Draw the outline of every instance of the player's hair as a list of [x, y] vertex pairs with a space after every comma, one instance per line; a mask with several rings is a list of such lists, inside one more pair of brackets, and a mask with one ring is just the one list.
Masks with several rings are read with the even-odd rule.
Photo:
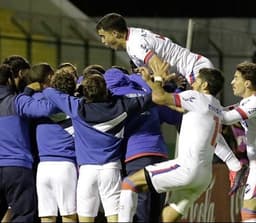
[[0, 67], [0, 85], [7, 85], [9, 80], [10, 80], [9, 85], [12, 91], [18, 93], [17, 88], [15, 84], [14, 76], [11, 66], [10, 66], [7, 64], [1, 64]]
[[54, 73], [54, 71], [52, 67], [47, 63], [42, 62], [44, 63], [39, 63], [32, 66], [29, 75], [28, 74], [29, 81], [34, 82], [44, 83], [46, 79], [47, 79], [49, 75], [53, 75]]
[[105, 15], [97, 22], [96, 27], [96, 29], [97, 31], [101, 29], [105, 30], [106, 31], [113, 31], [113, 30], [117, 31], [121, 33], [125, 33], [129, 31], [128, 30], [127, 24], [123, 16], [117, 13], [109, 13]]
[[200, 78], [208, 83], [208, 90], [211, 95], [215, 96], [223, 89], [224, 83], [224, 76], [223, 76], [221, 71], [217, 69], [213, 68], [201, 68], [199, 71], [199, 76]]
[[85, 78], [90, 75], [93, 74], [99, 74], [103, 75], [105, 73], [105, 69], [102, 65], [96, 64], [91, 64], [84, 68], [82, 72], [83, 78]]
[[245, 61], [243, 62], [238, 64], [236, 68], [236, 70], [240, 72], [242, 77], [246, 80], [248, 80], [250, 81], [252, 86], [255, 91], [256, 89], [256, 64], [251, 62]]
[[69, 62], [64, 62], [60, 64], [57, 68], [57, 70], [65, 70], [65, 68], [70, 68], [74, 71], [71, 73], [75, 76], [74, 77], [78, 79], [77, 67], [71, 63]]
[[61, 70], [57, 70], [52, 78], [51, 82], [51, 86], [58, 90], [70, 95], [73, 95], [76, 88], [76, 82], [74, 77], [73, 74], [60, 69]]
[[13, 74], [12, 70], [10, 66], [6, 64], [1, 64], [0, 67], [0, 85], [6, 85], [8, 81], [8, 79], [12, 77], [13, 75]]
[[72, 63], [68, 62], [64, 62], [60, 64], [58, 64], [60, 65], [56, 68], [59, 69], [66, 67], [72, 67], [75, 71], [77, 69]]
[[87, 103], [94, 102], [105, 102], [108, 97], [108, 92], [105, 80], [103, 76], [98, 74], [94, 74], [90, 75], [82, 81], [83, 90], [83, 95], [85, 98]]
[[8, 65], [12, 68], [12, 71], [14, 76], [15, 79], [18, 75], [19, 70], [30, 69], [30, 65], [28, 61], [23, 57], [18, 55], [12, 55], [8, 57], [7, 57], [3, 60], [3, 64], [7, 64]]

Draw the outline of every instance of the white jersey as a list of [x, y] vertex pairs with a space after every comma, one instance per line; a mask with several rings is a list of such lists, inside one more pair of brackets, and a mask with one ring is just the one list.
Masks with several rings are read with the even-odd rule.
[[207, 165], [211, 165], [216, 144], [218, 139], [221, 126], [221, 116], [222, 108], [219, 101], [211, 95], [207, 94], [203, 94], [199, 92], [190, 90], [179, 93], [175, 96], [176, 106], [181, 107], [188, 112], [184, 113], [180, 132], [178, 148], [178, 155], [177, 159], [181, 161], [183, 165], [188, 165], [189, 168], [193, 168], [193, 166], [199, 166], [200, 164]]
[[154, 188], [159, 193], [169, 191], [175, 191], [171, 196], [168, 202], [172, 207], [183, 215], [193, 202], [205, 191], [211, 180], [212, 176], [212, 161], [216, 143], [218, 139], [221, 126], [221, 117], [222, 107], [217, 99], [210, 95], [191, 90], [188, 90], [175, 95], [176, 106], [184, 108], [187, 112], [183, 116], [179, 139], [178, 154], [176, 159], [145, 167], [146, 168]]
[[249, 159], [251, 158], [255, 160], [256, 160], [256, 95], [252, 95], [252, 96], [245, 98], [240, 101], [239, 105], [234, 108], [233, 110], [227, 111], [223, 111], [223, 123], [226, 124], [230, 124], [235, 123], [240, 121], [240, 122], [243, 127], [245, 131], [245, 135], [247, 139], [247, 154]]
[[245, 98], [241, 100], [238, 106], [236, 106], [233, 110], [227, 111], [223, 111], [223, 124], [228, 124], [237, 123], [239, 120], [245, 131], [246, 141], [246, 148], [247, 156], [249, 160], [249, 164], [250, 168], [249, 173], [247, 180], [246, 185], [244, 196], [244, 199], [251, 199], [251, 198], [256, 196], [255, 194], [256, 186], [256, 179], [255, 175], [256, 171], [256, 95], [252, 95], [252, 96]]
[[170, 64], [170, 73], [174, 72], [181, 75], [185, 76], [189, 83], [193, 83], [195, 77], [191, 77], [191, 75], [197, 75], [200, 68], [205, 67], [213, 67], [212, 63], [206, 58], [198, 54], [192, 53], [189, 49], [182, 47], [174, 42], [170, 39], [164, 36], [154, 33], [151, 31], [146, 29], [130, 27], [129, 30], [126, 42], [126, 50], [130, 58], [136, 66], [145, 66], [148, 62], [148, 61], [154, 53], [161, 59], [166, 62]]

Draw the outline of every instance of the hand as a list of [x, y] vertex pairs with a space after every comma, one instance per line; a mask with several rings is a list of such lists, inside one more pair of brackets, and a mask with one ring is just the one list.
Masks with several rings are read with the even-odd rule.
[[168, 80], [170, 80], [170, 78], [174, 78], [175, 74], [169, 74], [169, 65], [170, 67], [169, 63], [165, 62], [160, 63], [162, 64], [156, 64], [158, 63], [152, 64], [151, 68], [154, 76], [154, 77], [156, 76], [160, 76], [163, 80], [164, 82]]
[[141, 74], [143, 79], [147, 82], [153, 81], [152, 80], [152, 76], [150, 70], [146, 67], [138, 67], [137, 69], [136, 67], [136, 72], [137, 72]]
[[230, 171], [229, 176], [230, 181], [231, 185], [231, 190], [230, 188], [229, 194], [230, 196], [235, 194], [239, 188], [243, 186], [245, 183], [246, 179], [248, 175], [248, 165], [245, 165], [244, 163], [239, 171], [235, 172], [236, 171]]

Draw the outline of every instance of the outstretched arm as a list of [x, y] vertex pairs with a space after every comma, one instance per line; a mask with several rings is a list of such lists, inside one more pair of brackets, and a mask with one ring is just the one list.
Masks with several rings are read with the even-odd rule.
[[[163, 80], [162, 75], [165, 75], [166, 70], [168, 66], [165, 63], [160, 66], [161, 67], [155, 68], [154, 68], [153, 72], [154, 72], [152, 77], [149, 71], [146, 67], [140, 67], [140, 73], [141, 73], [144, 80], [145, 80], [152, 90], [152, 99], [156, 104], [165, 105], [173, 109], [177, 110], [181, 112], [184, 112], [184, 110], [180, 108], [177, 108], [176, 106], [174, 94], [166, 92], [163, 88], [162, 85], [163, 82], [161, 81]], [[152, 78], [153, 77], [155, 79], [153, 82]]]

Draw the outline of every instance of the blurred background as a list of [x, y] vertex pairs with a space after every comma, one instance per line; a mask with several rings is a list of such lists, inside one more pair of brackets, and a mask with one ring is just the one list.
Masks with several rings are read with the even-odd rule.
[[[73, 0], [0, 0], [0, 61], [12, 54], [18, 54], [27, 58], [31, 64], [42, 62], [47, 62], [55, 68], [62, 62], [70, 62], [77, 66], [79, 73], [89, 64], [100, 64], [107, 68], [113, 65], [119, 65], [129, 68], [129, 60], [125, 51], [114, 51], [104, 46], [97, 35], [95, 28], [97, 20], [105, 14], [111, 12], [121, 13], [126, 19], [129, 26], [143, 27], [164, 35], [181, 45], [210, 58], [216, 67], [222, 70], [226, 78], [224, 90], [220, 97], [222, 104], [227, 105], [237, 102], [239, 98], [234, 98], [230, 84], [236, 65], [245, 60], [256, 61], [256, 17], [254, 17], [254, 7], [245, 0], [241, 3], [237, 0], [225, 5], [219, 0], [210, 2], [173, 0], [169, 2], [163, 1], [149, 2], [132, 0], [128, 2], [117, 1]], [[166, 140], [170, 147], [175, 147], [176, 130], [168, 125], [163, 125], [163, 130]]]
[[0, 60], [11, 54], [18, 54], [27, 58], [31, 64], [44, 61], [55, 67], [62, 62], [71, 62], [78, 67], [79, 73], [87, 65], [97, 63], [107, 67], [118, 65], [129, 67], [128, 58], [125, 52], [120, 51], [116, 52], [102, 45], [95, 31], [95, 22], [107, 12], [117, 12], [122, 14], [127, 20], [128, 25], [147, 28], [167, 36], [182, 46], [190, 48], [191, 51], [205, 55], [213, 61], [214, 65], [223, 71], [226, 77], [225, 88], [220, 100], [224, 105], [235, 103], [238, 99], [233, 97], [230, 84], [236, 65], [245, 60], [251, 61], [256, 60], [256, 20], [253, 16], [254, 8], [244, 0], [242, 4], [235, 0], [229, 5], [224, 7], [220, 1], [209, 2], [205, 10], [193, 1], [170, 1], [170, 6], [160, 1], [151, 4], [141, 1], [130, 1], [126, 3], [119, 1], [89, 1], [83, 0], [79, 1], [57, 0], [0, 0]]
[[[108, 12], [117, 12], [124, 16], [129, 26], [145, 28], [166, 36], [182, 46], [188, 48], [192, 51], [206, 56], [211, 59], [215, 66], [223, 71], [226, 78], [224, 90], [220, 97], [222, 104], [227, 105], [238, 102], [239, 98], [234, 98], [230, 84], [237, 64], [246, 60], [256, 62], [256, 11], [251, 0], [235, 0], [228, 2], [218, 0], [210, 1], [173, 0], [169, 1], [148, 1], [142, 0], [138, 1], [84, 0], [0, 0], [0, 61], [11, 54], [16, 54], [26, 57], [31, 64], [42, 62], [47, 62], [55, 68], [62, 62], [69, 62], [77, 66], [79, 72], [81, 73], [84, 67], [90, 64], [99, 64], [107, 68], [113, 65], [125, 66], [128, 70], [130, 66], [128, 57], [125, 51], [114, 51], [104, 46], [97, 35], [95, 29], [96, 21]], [[215, 181], [220, 185], [214, 186], [213, 199], [220, 199], [210, 204], [208, 199], [212, 192], [207, 191], [206, 202], [200, 205], [198, 211], [207, 217], [205, 213], [210, 213], [212, 207], [216, 206], [216, 218], [218, 222], [238, 222], [235, 216], [239, 216], [240, 200], [239, 195], [231, 198], [227, 196], [228, 184], [228, 176], [227, 169], [214, 170], [221, 179]], [[176, 129], [172, 126], [163, 123], [163, 133], [170, 150], [170, 157], [174, 156], [176, 144]], [[197, 203], [192, 213], [196, 214]], [[223, 192], [223, 186], [227, 189]]]

